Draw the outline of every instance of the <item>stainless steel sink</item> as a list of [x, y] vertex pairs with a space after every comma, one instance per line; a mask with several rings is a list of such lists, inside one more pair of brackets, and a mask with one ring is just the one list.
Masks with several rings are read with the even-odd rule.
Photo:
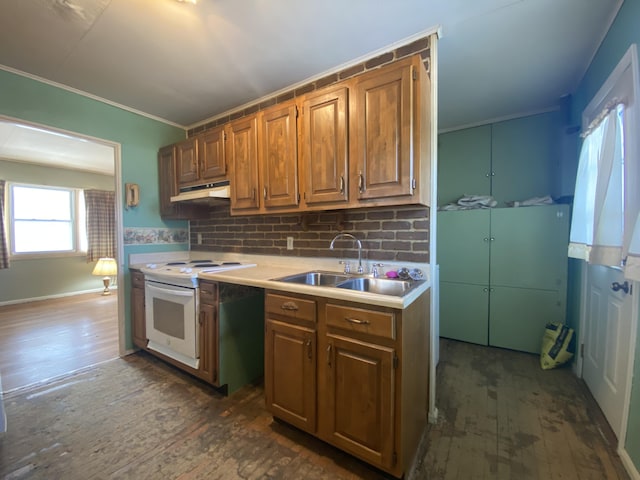
[[343, 275], [333, 272], [313, 271], [303, 273], [275, 279], [274, 280], [283, 282], [319, 286], [334, 286], [339, 283], [350, 279], [351, 277], [347, 275]]
[[365, 277], [324, 271], [310, 271], [302, 273], [273, 279], [275, 281], [315, 286], [334, 287], [351, 290], [371, 293], [401, 297], [405, 295], [416, 287], [424, 282], [424, 280], [413, 281]]
[[353, 278], [336, 285], [339, 288], [347, 289], [377, 294], [397, 296], [404, 296], [411, 290], [421, 283], [421, 281], [413, 281], [397, 280], [374, 278]]

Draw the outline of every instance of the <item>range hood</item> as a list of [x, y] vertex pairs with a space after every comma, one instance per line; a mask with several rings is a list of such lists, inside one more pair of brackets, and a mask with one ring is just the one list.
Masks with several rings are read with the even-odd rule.
[[171, 202], [211, 203], [215, 202], [217, 200], [222, 202], [230, 198], [230, 189], [229, 180], [215, 183], [210, 183], [199, 185], [184, 187], [180, 188], [180, 193], [177, 195], [170, 198]]

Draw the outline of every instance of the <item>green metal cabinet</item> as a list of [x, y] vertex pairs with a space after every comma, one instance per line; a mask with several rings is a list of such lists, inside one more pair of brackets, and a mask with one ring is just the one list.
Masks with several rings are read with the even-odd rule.
[[457, 201], [464, 194], [490, 195], [491, 191], [491, 125], [486, 125], [438, 135], [438, 205], [440, 206]]
[[492, 170], [492, 196], [502, 205], [506, 202], [516, 201], [549, 194], [556, 190], [555, 180], [557, 176], [552, 173], [558, 169], [559, 155], [559, 112], [552, 112], [492, 124], [492, 150], [491, 154]]
[[569, 209], [567, 205], [547, 205], [531, 207], [438, 212], [438, 241], [440, 273], [440, 336], [476, 343], [538, 353], [545, 324], [552, 321], [564, 322], [566, 311], [567, 253], [569, 222]]
[[456, 201], [464, 195], [491, 195], [498, 203], [498, 207], [504, 207], [506, 202], [521, 201], [534, 197], [547, 195], [557, 190], [556, 180], [559, 162], [559, 115], [557, 111], [540, 114], [441, 134], [438, 138], [438, 205], [442, 206]]

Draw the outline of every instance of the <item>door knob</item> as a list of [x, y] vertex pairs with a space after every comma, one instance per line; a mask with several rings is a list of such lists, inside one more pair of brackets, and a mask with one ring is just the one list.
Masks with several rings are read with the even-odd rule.
[[622, 284], [621, 284], [617, 282], [613, 282], [611, 286], [611, 289], [616, 292], [621, 290], [628, 295], [629, 291], [629, 285], [628, 281], [626, 281]]

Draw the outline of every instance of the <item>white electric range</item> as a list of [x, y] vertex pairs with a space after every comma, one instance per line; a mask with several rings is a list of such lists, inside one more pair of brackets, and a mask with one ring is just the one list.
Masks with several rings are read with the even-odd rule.
[[186, 260], [155, 264], [148, 264], [140, 269], [145, 277], [145, 320], [148, 342], [147, 347], [195, 369], [199, 367], [199, 340], [198, 336], [199, 288], [198, 274], [224, 271], [255, 266], [255, 264], [226, 261], [202, 260]]

